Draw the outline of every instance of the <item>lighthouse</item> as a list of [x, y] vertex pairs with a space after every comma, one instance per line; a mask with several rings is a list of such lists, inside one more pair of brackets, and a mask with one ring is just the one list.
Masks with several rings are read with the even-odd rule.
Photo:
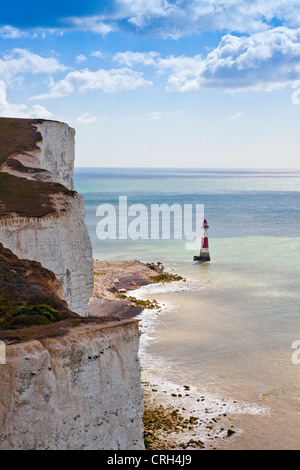
[[209, 227], [206, 219], [205, 218], [202, 225], [203, 233], [201, 243], [200, 255], [198, 256], [194, 256], [194, 261], [202, 261], [200, 262], [210, 261], [209, 247], [207, 231], [208, 231]]

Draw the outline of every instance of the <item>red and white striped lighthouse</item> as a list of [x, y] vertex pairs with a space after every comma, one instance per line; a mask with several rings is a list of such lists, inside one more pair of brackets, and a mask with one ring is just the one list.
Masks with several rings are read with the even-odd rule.
[[206, 261], [210, 261], [209, 247], [207, 231], [208, 231], [209, 227], [206, 219], [205, 218], [202, 225], [203, 233], [201, 243], [200, 255], [198, 256], [194, 256], [194, 261], [202, 261], [202, 262]]

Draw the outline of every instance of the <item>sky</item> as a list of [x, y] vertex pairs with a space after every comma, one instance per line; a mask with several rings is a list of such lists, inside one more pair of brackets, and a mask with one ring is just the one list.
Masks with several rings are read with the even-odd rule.
[[300, 169], [299, 147], [300, 139], [300, 0], [87, 0], [54, 0], [50, 2], [1, 0], [0, 25], [0, 117], [46, 118], [65, 122], [76, 129], [76, 167], [173, 167], [218, 168], [273, 168]]

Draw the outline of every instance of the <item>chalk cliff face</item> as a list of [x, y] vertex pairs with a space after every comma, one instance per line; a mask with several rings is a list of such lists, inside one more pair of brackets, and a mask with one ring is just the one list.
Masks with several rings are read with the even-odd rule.
[[83, 316], [87, 315], [87, 305], [93, 289], [93, 265], [91, 244], [84, 220], [84, 207], [82, 197], [73, 190], [74, 144], [74, 131], [66, 124], [53, 121], [0, 118], [0, 242], [19, 257], [40, 262], [44, 267], [54, 272], [63, 287], [63, 295], [71, 310]]
[[74, 130], [65, 124], [51, 121], [0, 118], [0, 264], [0, 340], [6, 344], [6, 365], [0, 365], [0, 450], [57, 449], [133, 450], [144, 449], [143, 434], [143, 396], [138, 355], [139, 337], [138, 322], [115, 316], [103, 316], [94, 305], [94, 318], [84, 318], [93, 288], [93, 264], [91, 244], [84, 221], [84, 207], [82, 197], [74, 191], [73, 176], [74, 154]]
[[75, 327], [63, 336], [29, 341], [25, 343], [7, 346], [7, 365], [0, 366], [0, 450], [21, 449], [38, 449], [71, 450], [75, 449], [108, 450], [126, 449], [135, 450], [144, 449], [142, 420], [143, 412], [143, 395], [140, 383], [140, 370], [138, 360], [139, 333], [136, 321], [132, 320], [117, 324], [87, 324]]
[[48, 170], [53, 176], [53, 181], [61, 183], [69, 189], [74, 190], [73, 176], [75, 153], [75, 141], [74, 139], [75, 133], [74, 129], [60, 122], [43, 121], [35, 124], [43, 139], [38, 144], [39, 149], [37, 152], [36, 164], [39, 168]]

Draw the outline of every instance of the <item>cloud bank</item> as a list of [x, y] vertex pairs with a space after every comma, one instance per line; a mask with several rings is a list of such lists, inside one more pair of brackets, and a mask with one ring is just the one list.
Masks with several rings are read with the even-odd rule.
[[262, 32], [256, 33], [250, 36], [225, 35], [215, 49], [208, 53], [206, 57], [201, 55], [189, 56], [171, 56], [164, 58], [155, 52], [135, 53], [131, 51], [116, 54], [114, 58], [118, 63], [133, 67], [140, 64], [153, 66], [160, 74], [168, 74], [166, 89], [171, 92], [185, 92], [211, 88], [222, 89], [232, 92], [246, 90], [264, 90], [268, 91], [285, 86], [300, 77], [300, 28], [294, 30], [284, 27], [278, 27]]
[[34, 11], [24, 12], [24, 2], [20, 0], [13, 2], [2, 0], [0, 26], [7, 28], [15, 28], [4, 32], [7, 36], [18, 34], [18, 30], [25, 30], [41, 28], [50, 30], [57, 29], [65, 32], [69, 30], [87, 31], [104, 36], [115, 31], [133, 29], [137, 32], [149, 33], [161, 37], [178, 38], [208, 31], [233, 32], [242, 34], [263, 31], [278, 25], [294, 28], [299, 27], [300, 17], [300, 5], [298, 0], [153, 0], [120, 0], [102, 1], [90, 0], [86, 2], [75, 1], [66, 3], [56, 0], [43, 6], [43, 15], [38, 14]]
[[127, 68], [121, 68], [117, 69], [109, 69], [111, 70], [100, 69], [97, 71], [90, 71], [89, 69], [85, 69], [78, 71], [74, 71], [67, 74], [65, 78], [57, 82], [52, 79], [49, 86], [50, 90], [47, 93], [33, 97], [32, 99], [51, 99], [69, 95], [75, 93], [82, 93], [89, 91], [101, 90], [106, 93], [113, 93], [126, 90], [134, 90], [140, 87], [148, 86], [152, 86], [153, 83], [143, 78], [143, 74]]

